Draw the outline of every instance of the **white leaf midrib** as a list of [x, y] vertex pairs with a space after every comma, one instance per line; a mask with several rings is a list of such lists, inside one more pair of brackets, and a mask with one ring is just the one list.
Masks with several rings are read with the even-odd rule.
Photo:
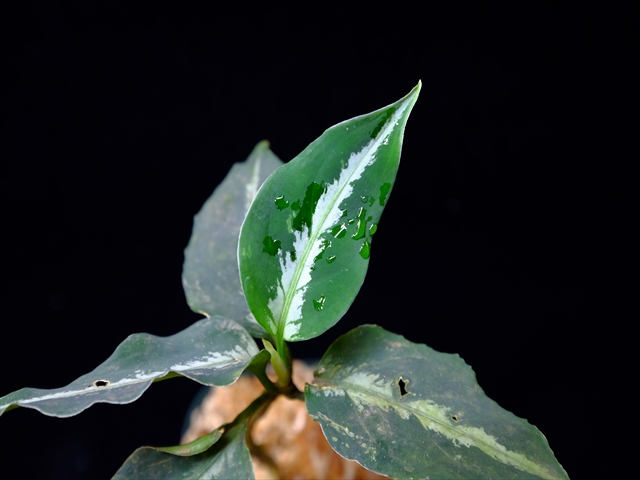
[[[354, 174], [358, 171], [358, 167], [370, 160], [372, 153], [377, 151], [384, 141], [393, 132], [396, 122], [400, 119], [407, 107], [409, 99], [406, 99], [398, 105], [396, 110], [387, 120], [377, 136], [370, 141], [358, 154], [360, 158], [345, 181], [339, 187], [330, 202], [330, 208], [327, 208], [320, 218], [319, 226], [312, 223], [313, 232], [310, 228], [308, 239], [300, 259], [296, 258], [296, 267], [290, 284], [285, 296], [281, 313], [277, 323], [278, 337], [283, 337], [290, 308], [296, 293], [303, 286], [299, 286], [300, 279], [315, 244], [323, 233], [334, 225], [325, 226], [327, 219], [338, 203], [342, 203], [344, 190], [352, 183]], [[339, 124], [331, 128], [344, 128], [343, 124]]]
[[[546, 470], [542, 465], [537, 464], [524, 455], [507, 449], [503, 452], [497, 451], [494, 446], [486, 442], [486, 441], [463, 430], [458, 429], [455, 425], [451, 425], [441, 421], [429, 415], [422, 411], [400, 402], [394, 398], [389, 396], [383, 395], [376, 391], [365, 388], [354, 384], [333, 379], [330, 380], [326, 379], [315, 378], [315, 383], [309, 385], [317, 387], [321, 390], [323, 384], [330, 388], [334, 387], [339, 388], [349, 393], [349, 391], [358, 391], [366, 395], [378, 398], [389, 404], [394, 408], [398, 407], [403, 409], [417, 417], [422, 417], [445, 428], [458, 434], [461, 434], [484, 446], [488, 449], [494, 451], [500, 455], [509, 458], [511, 461], [510, 465], [515, 467], [522, 471], [541, 475], [540, 473], [534, 472], [522, 465], [521, 461], [513, 457], [516, 455], [522, 455], [530, 462], [539, 467]], [[552, 479], [559, 478], [551, 476], [547, 471], [548, 476], [544, 478]], [[496, 461], [502, 461], [494, 457], [493, 457]], [[428, 399], [419, 399], [421, 400], [428, 401]]]

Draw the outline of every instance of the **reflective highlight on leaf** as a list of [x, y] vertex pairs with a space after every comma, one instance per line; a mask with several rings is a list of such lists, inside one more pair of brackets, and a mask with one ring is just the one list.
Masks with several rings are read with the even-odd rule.
[[314, 307], [317, 311], [321, 311], [324, 307], [324, 303], [326, 299], [327, 298], [323, 295], [318, 299], [313, 301], [314, 303]]
[[359, 251], [360, 255], [363, 259], [368, 259], [370, 255], [370, 251], [371, 247], [370, 243], [368, 239], [365, 239]]
[[456, 355], [439, 353], [426, 346], [412, 343], [379, 327], [370, 325], [360, 327], [339, 338], [330, 348], [320, 362], [314, 383], [306, 387], [305, 396], [310, 415], [321, 423], [325, 435], [335, 450], [347, 458], [356, 460], [367, 468], [395, 478], [568, 478], [551, 451], [543, 435], [532, 425], [500, 407], [486, 396], [478, 385], [472, 370]]
[[357, 221], [356, 232], [352, 236], [353, 240], [358, 240], [365, 237], [366, 229], [366, 221], [365, 219], [367, 211], [363, 208], [360, 208], [357, 217]]
[[[247, 215], [240, 234], [239, 261], [243, 288], [250, 307], [258, 322], [280, 340], [297, 341], [312, 338], [324, 332], [339, 320], [351, 304], [365, 277], [371, 246], [371, 225], [378, 222], [384, 206], [376, 204], [381, 185], [392, 185], [397, 171], [405, 124], [419, 92], [419, 85], [408, 95], [396, 103], [370, 114], [352, 119], [330, 128], [293, 160], [279, 169], [264, 183]], [[281, 242], [276, 253], [262, 242], [267, 238]], [[284, 208], [284, 200], [289, 202], [290, 208]], [[308, 180], [300, 185], [300, 178]]]
[[119, 345], [112, 355], [92, 372], [82, 376], [66, 387], [55, 389], [24, 388], [0, 398], [0, 414], [13, 406], [33, 408], [47, 415], [61, 417], [69, 417], [77, 414], [96, 403], [126, 404], [137, 400], [154, 381], [178, 374], [209, 386], [222, 386], [232, 384], [258, 352], [257, 345], [245, 329], [233, 321], [217, 316], [201, 320], [179, 333], [168, 337], [159, 337], [144, 333], [131, 335]]
[[283, 210], [289, 206], [289, 201], [284, 199], [284, 197], [280, 196], [282, 197], [277, 197], [274, 202], [276, 206], [279, 210]]

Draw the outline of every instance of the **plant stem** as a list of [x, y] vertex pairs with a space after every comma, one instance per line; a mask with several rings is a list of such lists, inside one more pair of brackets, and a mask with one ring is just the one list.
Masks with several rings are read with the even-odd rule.
[[266, 350], [271, 354], [271, 362], [278, 377], [277, 384], [280, 387], [287, 387], [291, 382], [291, 364], [288, 358], [288, 350], [285, 345], [281, 352], [275, 350], [272, 344], [268, 340], [264, 339], [262, 340]]
[[[265, 368], [271, 357], [271, 354], [267, 351], [269, 353], [268, 360], [264, 360], [264, 356], [262, 356], [263, 350], [260, 354], [253, 359], [247, 367], [247, 371], [251, 372], [261, 383], [267, 392], [275, 394], [281, 393], [279, 387], [271, 381], [267, 375]], [[263, 359], [258, 359], [261, 355]]]

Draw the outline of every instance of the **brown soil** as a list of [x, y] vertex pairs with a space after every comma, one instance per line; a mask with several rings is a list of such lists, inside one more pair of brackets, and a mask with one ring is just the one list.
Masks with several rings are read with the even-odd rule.
[[[367, 470], [357, 463], [339, 456], [330, 446], [323, 434], [320, 425], [312, 420], [308, 414], [304, 402], [280, 396], [270, 406], [266, 412], [255, 424], [251, 433], [251, 438], [257, 450], [252, 456], [256, 479], [383, 479], [387, 478]], [[182, 443], [188, 443], [232, 420], [254, 400], [265, 391], [256, 377], [244, 375], [235, 383], [227, 387], [212, 388], [198, 409], [194, 411], [191, 417], [190, 427], [182, 439]], [[294, 361], [293, 368], [293, 382], [303, 392], [305, 383], [313, 381], [313, 369], [302, 362]]]

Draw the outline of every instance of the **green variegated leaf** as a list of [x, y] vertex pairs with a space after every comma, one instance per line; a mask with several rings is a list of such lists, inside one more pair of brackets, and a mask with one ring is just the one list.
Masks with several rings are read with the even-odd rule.
[[377, 326], [367, 325], [357, 328], [339, 338], [329, 349], [320, 362], [313, 384], [307, 385], [305, 395], [309, 414], [321, 424], [324, 433], [333, 448], [344, 457], [355, 460], [370, 470], [395, 478], [461, 479], [466, 478], [528, 478], [567, 479], [567, 475], [555, 457], [542, 433], [526, 421], [503, 409], [485, 395], [477, 383], [474, 372], [458, 355], [439, 353], [424, 345], [412, 343]]
[[183, 479], [254, 479], [253, 463], [245, 439], [251, 420], [264, 411], [276, 396], [272, 394], [266, 393], [257, 399], [230, 424], [221, 427], [189, 444], [165, 448], [143, 447], [138, 449], [129, 457], [115, 475], [113, 480]]
[[182, 280], [187, 301], [191, 309], [206, 316], [219, 315], [235, 320], [243, 326], [255, 337], [264, 337], [268, 334], [255, 320], [248, 307], [242, 291], [238, 271], [237, 251], [239, 231], [247, 211], [259, 188], [268, 176], [283, 163], [270, 151], [268, 141], [262, 141], [254, 149], [245, 162], [234, 164], [222, 183], [218, 186], [195, 217], [192, 235], [185, 251]]
[[351, 119], [328, 129], [293, 160], [279, 169], [265, 181], [249, 211], [241, 230], [238, 254], [241, 280], [247, 301], [257, 321], [279, 340], [298, 341], [318, 336], [335, 324], [350, 306], [361, 286], [367, 270], [372, 238], [396, 176], [406, 121], [419, 93], [420, 83], [408, 95], [397, 102], [373, 113]]
[[137, 400], [154, 381], [173, 376], [181, 375], [208, 386], [224, 386], [234, 382], [259, 352], [255, 342], [244, 328], [233, 321], [217, 316], [201, 320], [179, 333], [168, 337], [159, 337], [144, 333], [131, 335], [119, 345], [112, 355], [92, 372], [82, 376], [66, 387], [55, 389], [24, 388], [0, 398], [0, 413], [19, 406], [33, 408], [47, 415], [59, 417], [74, 416], [97, 402], [124, 404]]

